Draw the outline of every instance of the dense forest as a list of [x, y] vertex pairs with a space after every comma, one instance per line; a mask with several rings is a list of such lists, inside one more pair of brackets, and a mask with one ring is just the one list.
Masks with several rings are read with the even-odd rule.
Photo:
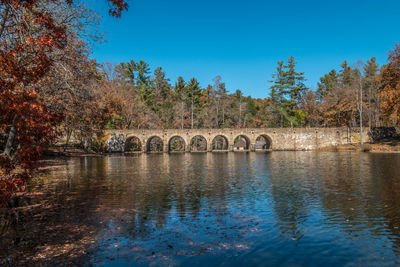
[[[100, 136], [103, 129], [196, 128], [285, 127], [346, 127], [357, 126], [362, 122], [367, 126], [397, 126], [400, 121], [400, 45], [396, 45], [389, 53], [388, 62], [380, 67], [373, 57], [365, 63], [359, 62], [351, 64], [345, 61], [341, 66], [333, 66], [333, 70], [321, 77], [317, 90], [311, 90], [305, 85], [306, 74], [297, 70], [295, 57], [277, 63], [276, 71], [269, 77], [265, 77], [265, 99], [257, 99], [243, 95], [241, 91], [226, 87], [223, 78], [217, 75], [208, 86], [201, 86], [195, 77], [186, 81], [181, 77], [172, 82], [161, 67], [152, 68], [146, 62], [136, 59], [118, 64], [96, 62], [90, 55], [94, 45], [104, 40], [103, 34], [99, 29], [100, 18], [82, 1], [62, 0], [0, 0], [0, 151], [0, 203], [7, 199], [13, 191], [21, 187], [30, 176], [42, 154], [43, 146], [55, 143], [60, 136], [73, 137], [83, 143], [93, 142], [94, 133]], [[111, 16], [119, 17], [128, 7], [124, 0], [108, 0]]]
[[221, 76], [216, 76], [210, 84], [202, 88], [196, 78], [185, 81], [181, 76], [175, 81], [170, 81], [161, 67], [155, 68], [153, 72], [148, 64], [142, 60], [123, 63], [116, 65], [106, 63], [99, 67], [97, 90], [93, 91], [102, 106], [103, 123], [97, 126], [101, 129], [186, 128], [230, 128], [253, 127], [325, 127], [358, 126], [361, 116], [367, 126], [395, 125], [397, 121], [390, 113], [383, 113], [382, 105], [386, 99], [380, 97], [380, 89], [383, 83], [379, 80], [381, 68], [373, 57], [364, 64], [359, 62], [352, 67], [346, 60], [338, 69], [334, 69], [321, 78], [316, 91], [311, 90], [305, 86], [306, 74], [297, 71], [295, 58], [291, 57], [285, 61], [277, 62], [276, 72], [266, 78], [266, 98], [260, 99], [244, 96], [241, 90], [230, 91], [226, 87]]

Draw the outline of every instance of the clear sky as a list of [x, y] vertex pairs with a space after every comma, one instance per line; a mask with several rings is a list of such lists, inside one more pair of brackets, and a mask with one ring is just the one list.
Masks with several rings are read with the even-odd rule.
[[119, 20], [107, 16], [105, 0], [92, 0], [93, 7], [103, 18], [102, 27], [107, 33], [106, 37], [107, 43], [96, 46], [93, 55], [99, 62], [109, 61], [116, 63], [142, 59], [149, 63], [153, 69], [158, 66], [162, 67], [173, 82], [180, 75], [187, 79], [195, 76], [205, 88], [216, 75], [221, 75], [229, 91], [240, 89], [247, 95], [263, 98], [268, 96], [271, 76], [275, 69], [277, 61], [294, 56], [298, 62], [298, 71], [305, 72], [308, 86], [314, 89], [320, 77], [346, 60], [353, 64], [359, 59], [366, 61], [374, 55], [381, 65], [386, 62], [388, 52], [400, 38], [400, 0], [338, 0], [334, 1], [322, 0], [245, 0], [127, 0], [131, 7]]

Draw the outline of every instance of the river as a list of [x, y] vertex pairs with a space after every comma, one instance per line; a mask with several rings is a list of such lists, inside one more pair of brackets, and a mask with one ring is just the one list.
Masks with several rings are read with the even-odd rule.
[[[29, 250], [38, 264], [47, 249], [56, 248], [59, 253], [47, 255], [49, 262], [67, 263], [106, 266], [206, 266], [264, 266], [268, 265], [291, 266], [386, 266], [400, 264], [400, 154], [341, 152], [269, 152], [260, 153], [139, 154], [130, 156], [116, 155], [104, 157], [86, 157], [69, 159], [66, 164], [46, 174], [45, 182], [50, 191], [42, 198], [58, 207], [52, 216], [45, 215], [34, 235], [23, 235], [29, 228], [30, 216], [37, 218], [37, 213], [25, 216], [23, 226], [11, 226], [10, 230], [27, 244], [36, 236], [44, 240]], [[66, 240], [50, 236], [70, 235], [84, 255], [74, 258], [77, 251], [65, 246]], [[24, 242], [8, 242], [10, 248], [18, 249]], [[73, 237], [76, 231], [79, 238]]]

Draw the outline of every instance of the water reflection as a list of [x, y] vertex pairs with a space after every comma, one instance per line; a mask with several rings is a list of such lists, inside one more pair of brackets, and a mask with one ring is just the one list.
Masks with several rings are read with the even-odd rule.
[[[89, 254], [79, 260], [90, 264], [167, 265], [223, 265], [293, 265], [391, 265], [397, 263], [400, 250], [400, 170], [400, 154], [337, 153], [327, 152], [273, 152], [260, 153], [151, 154], [147, 155], [117, 156], [71, 159], [64, 168], [52, 172], [50, 177], [64, 178], [53, 185], [52, 192], [44, 196], [58, 204], [57, 216], [47, 218], [43, 227], [58, 225], [63, 221], [85, 227], [94, 233], [95, 241], [86, 248]], [[8, 233], [25, 231], [27, 226], [20, 224], [10, 229]], [[15, 241], [12, 245], [17, 248], [22, 245]], [[32, 253], [37, 253], [43, 248], [39, 246]]]

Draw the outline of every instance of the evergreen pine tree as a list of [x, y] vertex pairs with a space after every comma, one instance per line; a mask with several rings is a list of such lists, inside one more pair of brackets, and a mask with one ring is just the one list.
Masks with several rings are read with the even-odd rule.
[[171, 86], [168, 79], [166, 78], [166, 74], [161, 67], [155, 68], [152, 84], [155, 97], [153, 105], [153, 110], [157, 113], [160, 118], [164, 128], [169, 128], [174, 127], [172, 123], [174, 115], [174, 108], [172, 102], [173, 100], [171, 96]]
[[135, 78], [136, 82], [136, 86], [138, 90], [138, 92], [143, 102], [144, 101], [150, 108], [153, 104], [154, 98], [154, 94], [152, 91], [150, 73], [150, 69], [149, 65], [145, 62], [141, 60], [134, 65], [134, 69], [137, 73], [136, 77]]
[[119, 79], [123, 82], [128, 83], [132, 85], [135, 85], [135, 67], [136, 63], [132, 60], [126, 63], [121, 63], [115, 67]]
[[175, 85], [174, 91], [175, 91], [176, 98], [179, 103], [180, 107], [178, 112], [180, 116], [181, 125], [181, 129], [185, 128], [184, 127], [185, 103], [186, 105], [187, 97], [187, 89], [185, 80], [180, 76], [177, 81]]
[[170, 80], [166, 78], [166, 73], [161, 69], [163, 68], [159, 67], [155, 69], [154, 74], [153, 85], [155, 93], [160, 100], [163, 100], [167, 99], [171, 90], [171, 86], [169, 83]]
[[368, 115], [369, 124], [370, 128], [373, 125], [377, 127], [379, 123], [380, 111], [380, 102], [379, 97], [378, 86], [376, 82], [376, 76], [379, 70], [379, 66], [376, 62], [376, 58], [373, 57], [369, 60], [368, 60], [363, 69], [364, 77], [364, 84], [365, 92], [368, 103], [368, 111], [367, 109]]
[[340, 70], [339, 75], [339, 80], [341, 85], [344, 86], [351, 86], [353, 81], [353, 71], [349, 65], [348, 67], [348, 62], [346, 61], [344, 61], [341, 66], [342, 69]]
[[190, 106], [191, 112], [191, 127], [193, 130], [194, 126], [194, 115], [195, 111], [198, 107], [200, 103], [201, 91], [201, 87], [200, 89], [199, 82], [194, 78], [192, 78], [187, 85], [188, 98]]
[[338, 88], [339, 84], [339, 78], [337, 73], [334, 69], [327, 74], [320, 78], [320, 82], [318, 82], [318, 88], [316, 92], [320, 101], [321, 101], [335, 89]]
[[294, 57], [291, 56], [288, 60], [288, 64], [286, 65], [287, 71], [285, 72], [285, 76], [286, 82], [288, 86], [286, 94], [289, 96], [289, 100], [291, 101], [291, 107], [292, 109], [299, 105], [303, 97], [307, 90], [307, 88], [304, 83], [305, 79], [306, 80], [304, 76], [304, 72], [296, 72], [295, 68], [297, 63], [294, 58]]
[[275, 73], [271, 76], [275, 79], [271, 82], [275, 83], [271, 87], [271, 97], [276, 109], [276, 114], [279, 114], [281, 127], [285, 126], [285, 122], [289, 122], [291, 127], [294, 125], [299, 125], [304, 120], [298, 121], [299, 116], [298, 112], [303, 95], [307, 92], [307, 88], [304, 83], [305, 79], [303, 72], [296, 72], [295, 68], [297, 63], [293, 57], [289, 57], [286, 65], [284, 65], [283, 61], [279, 61]]
[[284, 99], [284, 97], [286, 86], [286, 81], [285, 77], [286, 75], [284, 69], [284, 65], [283, 61], [279, 61], [277, 64], [276, 71], [271, 77], [275, 80], [269, 81], [275, 83], [270, 87], [271, 91], [271, 96], [272, 100], [276, 103], [282, 103]]

